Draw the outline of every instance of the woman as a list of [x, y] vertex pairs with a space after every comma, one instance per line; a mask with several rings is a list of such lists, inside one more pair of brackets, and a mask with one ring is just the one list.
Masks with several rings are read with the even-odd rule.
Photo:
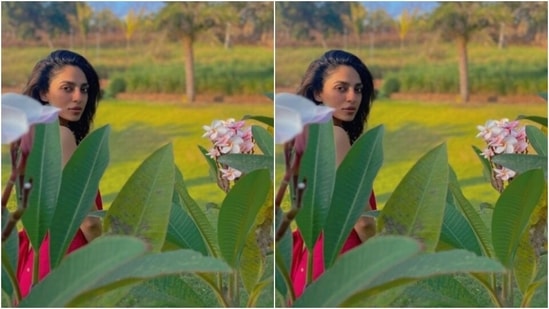
[[[67, 163], [77, 146], [88, 133], [94, 117], [100, 96], [99, 77], [94, 69], [85, 58], [78, 54], [67, 50], [58, 50], [53, 52], [47, 57], [37, 63], [22, 94], [30, 96], [45, 105], [50, 105], [59, 108], [60, 138], [62, 150], [62, 166]], [[33, 263], [34, 255], [26, 232], [24, 230], [19, 233], [19, 251], [17, 275], [22, 297], [26, 296], [30, 290], [32, 282]], [[93, 216], [87, 216], [81, 225], [67, 252], [69, 253], [81, 247], [101, 235], [102, 228], [100, 218]], [[39, 276], [40, 280], [50, 272], [49, 249], [49, 235], [47, 235], [40, 247], [39, 256]], [[102, 204], [100, 194], [98, 192], [95, 204], [91, 206], [91, 210], [102, 210]]]
[[[319, 105], [324, 105], [334, 108], [333, 117], [336, 154], [336, 165], [340, 164], [352, 145], [362, 133], [374, 98], [373, 78], [368, 69], [360, 59], [354, 55], [340, 50], [333, 50], [327, 52], [321, 57], [310, 64], [298, 89], [297, 94], [304, 96]], [[293, 234], [294, 242], [291, 275], [295, 296], [299, 297], [305, 289], [308, 252], [298, 229]], [[357, 246], [375, 234], [375, 222], [372, 218], [363, 216], [356, 223], [341, 251], [343, 253]], [[324, 272], [323, 250], [323, 236], [321, 235], [313, 250], [313, 281]], [[372, 192], [366, 210], [376, 210], [375, 198]]]

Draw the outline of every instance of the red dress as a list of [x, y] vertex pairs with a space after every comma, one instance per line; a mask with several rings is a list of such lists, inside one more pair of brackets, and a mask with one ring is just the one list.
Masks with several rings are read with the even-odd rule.
[[[296, 298], [300, 297], [305, 289], [307, 268], [308, 252], [299, 230], [293, 231], [293, 250], [291, 271], [290, 275], [295, 295]], [[313, 249], [313, 281], [317, 279], [324, 271], [323, 233], [321, 234]], [[354, 248], [362, 243], [356, 231], [352, 229], [350, 234], [345, 243], [341, 251], [342, 254]], [[372, 192], [369, 203], [373, 210], [377, 210], [375, 196]]]
[[[23, 230], [19, 232], [19, 249], [17, 273], [17, 278], [22, 297], [24, 298], [30, 291], [32, 283], [32, 275], [34, 255], [27, 233]], [[50, 271], [50, 257], [49, 246], [50, 242], [49, 233], [47, 233], [41, 245], [39, 251], [40, 256], [39, 263], [39, 280], [42, 280]], [[67, 251], [67, 254], [87, 244], [88, 242], [80, 228], [76, 234]], [[98, 193], [95, 202], [98, 210], [102, 210], [102, 201], [100, 193]]]

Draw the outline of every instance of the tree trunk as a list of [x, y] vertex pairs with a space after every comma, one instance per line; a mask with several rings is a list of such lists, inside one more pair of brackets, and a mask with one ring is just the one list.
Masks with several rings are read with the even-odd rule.
[[460, 94], [462, 102], [465, 103], [469, 101], [469, 96], [468, 73], [468, 68], [467, 45], [467, 39], [464, 37], [457, 37], [457, 44], [459, 60], [459, 80]]
[[225, 38], [224, 43], [224, 47], [225, 49], [229, 49], [231, 46], [231, 25], [228, 21], [226, 24]]
[[185, 60], [185, 76], [186, 94], [188, 102], [191, 103], [195, 101], [194, 73], [194, 67], [193, 44], [193, 40], [191, 36], [183, 36], [183, 49]]
[[505, 23], [504, 22], [500, 22], [500, 28], [499, 32], [498, 47], [499, 49], [503, 49], [504, 45], [505, 41], [504, 43], [505, 25]]

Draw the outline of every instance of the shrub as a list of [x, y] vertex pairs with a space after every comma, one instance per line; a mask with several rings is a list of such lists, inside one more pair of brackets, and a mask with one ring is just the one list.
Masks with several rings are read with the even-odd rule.
[[116, 77], [109, 83], [108, 88], [106, 94], [107, 97], [111, 97], [114, 98], [119, 93], [125, 92], [126, 90], [126, 82], [124, 78], [120, 77]]
[[384, 81], [384, 82], [380, 90], [379, 95], [381, 97], [388, 97], [393, 93], [398, 92], [400, 89], [400, 81], [395, 77], [391, 77]]

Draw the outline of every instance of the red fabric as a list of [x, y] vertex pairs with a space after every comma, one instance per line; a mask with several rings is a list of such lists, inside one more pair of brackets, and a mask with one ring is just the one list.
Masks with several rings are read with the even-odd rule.
[[[19, 249], [17, 273], [17, 277], [22, 297], [25, 297], [30, 291], [32, 283], [32, 274], [34, 255], [27, 233], [23, 230], [19, 232]], [[50, 257], [49, 246], [50, 242], [49, 233], [48, 233], [41, 245], [39, 251], [40, 256], [39, 261], [39, 280], [42, 280], [50, 271]], [[67, 255], [88, 243], [82, 231], [79, 228], [67, 251]], [[98, 191], [95, 202], [98, 210], [103, 210], [101, 195]]]
[[[307, 268], [308, 252], [299, 230], [293, 231], [293, 250], [291, 271], [290, 275], [295, 295], [296, 298], [300, 297], [305, 289]], [[323, 238], [323, 234], [321, 234], [313, 249], [313, 281], [317, 279], [324, 271]], [[342, 254], [354, 248], [362, 243], [356, 231], [352, 229], [351, 233], [344, 244], [340, 254]], [[372, 209], [376, 211], [377, 207], [374, 193], [372, 192], [369, 203]]]

